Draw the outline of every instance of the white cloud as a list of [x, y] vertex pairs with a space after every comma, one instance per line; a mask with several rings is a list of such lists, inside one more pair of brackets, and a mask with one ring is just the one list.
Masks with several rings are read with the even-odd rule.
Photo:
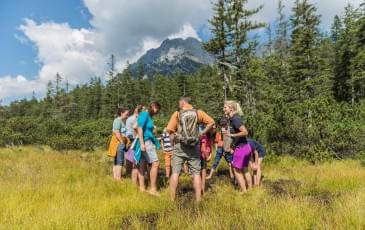
[[191, 37], [198, 38], [196, 39], [201, 40], [197, 34], [196, 30], [193, 28], [191, 24], [185, 24], [181, 29], [180, 31], [176, 33], [171, 35], [168, 37], [169, 39], [180, 38], [187, 39], [185, 38]]
[[72, 85], [73, 84], [86, 81], [95, 75], [102, 73], [106, 64], [106, 60], [103, 54], [98, 50], [98, 46], [95, 42], [98, 35], [92, 31], [84, 29], [72, 29], [67, 23], [61, 24], [50, 22], [39, 24], [29, 19], [25, 19], [25, 24], [20, 26], [20, 30], [26, 35], [28, 39], [34, 43], [38, 51], [37, 60], [42, 66], [39, 72], [39, 81], [45, 83], [54, 79], [57, 72], [62, 76], [68, 79]]
[[39, 84], [38, 80], [27, 80], [24, 76], [20, 75], [19, 75], [15, 77], [8, 76], [0, 77], [0, 99], [4, 98], [17, 96], [20, 95], [31, 95], [33, 91], [35, 92], [44, 91], [45, 87], [45, 85], [41, 84]]
[[16, 34], [14, 34], [14, 38], [18, 40], [21, 44], [26, 45], [28, 42], [28, 40], [23, 36]]

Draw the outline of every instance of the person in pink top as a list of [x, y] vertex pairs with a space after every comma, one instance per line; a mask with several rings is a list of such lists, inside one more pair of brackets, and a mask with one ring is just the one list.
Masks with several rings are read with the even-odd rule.
[[[201, 162], [201, 167], [202, 189], [202, 193], [203, 195], [205, 191], [206, 171], [207, 165], [207, 161], [209, 161], [211, 157], [211, 150], [212, 140], [211, 136], [212, 136], [210, 132], [206, 133], [208, 134], [202, 136], [200, 140], [200, 144]], [[204, 130], [205, 128], [205, 126], [203, 124], [201, 127], [200, 125], [200, 130]]]

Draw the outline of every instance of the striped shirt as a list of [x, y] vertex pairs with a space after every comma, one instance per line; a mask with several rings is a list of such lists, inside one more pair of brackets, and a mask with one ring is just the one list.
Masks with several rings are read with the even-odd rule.
[[172, 148], [169, 134], [167, 133], [162, 133], [161, 137], [163, 141], [163, 149], [165, 152], [169, 152], [172, 151]]

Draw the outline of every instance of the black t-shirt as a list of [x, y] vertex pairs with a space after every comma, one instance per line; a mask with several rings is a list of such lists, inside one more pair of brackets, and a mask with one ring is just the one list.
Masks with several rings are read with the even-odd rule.
[[[237, 113], [230, 118], [230, 133], [233, 134], [238, 133], [240, 132], [239, 128], [244, 125], [241, 118]], [[246, 137], [232, 137], [232, 143], [234, 146], [235, 147], [241, 146], [247, 143], [247, 141]]]

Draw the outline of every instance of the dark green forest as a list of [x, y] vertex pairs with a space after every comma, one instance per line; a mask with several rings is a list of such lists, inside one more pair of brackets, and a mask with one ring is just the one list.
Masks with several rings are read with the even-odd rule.
[[[9, 106], [0, 106], [0, 146], [37, 144], [42, 145], [46, 144], [58, 150], [79, 149], [92, 149], [96, 147], [107, 147], [111, 132], [111, 127], [117, 106], [128, 106], [132, 112], [137, 105], [147, 105], [153, 100], [159, 101], [162, 106], [162, 112], [154, 119], [159, 131], [166, 125], [171, 114], [177, 110], [178, 98], [186, 93], [192, 97], [195, 108], [203, 109], [218, 121], [223, 116], [222, 107], [225, 99], [235, 100], [241, 103], [244, 112], [243, 119], [251, 137], [263, 143], [271, 157], [287, 154], [305, 158], [313, 162], [351, 157], [365, 158], [365, 1], [360, 7], [346, 6], [343, 15], [335, 16], [330, 31], [324, 31], [320, 29], [321, 18], [315, 7], [306, 0], [296, 0], [289, 16], [284, 14], [285, 6], [279, 1], [277, 10], [278, 16], [275, 22], [266, 23], [253, 21], [250, 17], [260, 12], [262, 6], [255, 9], [246, 9], [246, 0], [219, 0], [213, 5], [214, 15], [209, 21], [213, 38], [204, 43], [204, 48], [216, 57], [214, 66], [204, 66], [195, 74], [176, 73], [172, 76], [163, 76], [159, 74], [146, 78], [142, 66], [139, 70], [137, 76], [133, 76], [129, 66], [122, 72], [114, 75], [111, 70], [107, 81], [103, 82], [100, 77], [92, 77], [88, 83], [70, 87], [58, 73], [53, 81], [48, 83], [46, 96], [38, 101], [35, 97], [12, 102]], [[269, 38], [267, 42], [261, 43], [254, 39], [252, 35], [260, 32]]]

